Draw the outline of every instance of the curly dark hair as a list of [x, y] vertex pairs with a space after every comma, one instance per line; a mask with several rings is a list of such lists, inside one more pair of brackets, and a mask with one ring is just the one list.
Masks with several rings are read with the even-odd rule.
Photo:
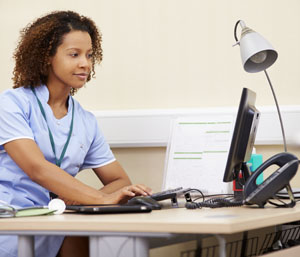
[[[74, 30], [88, 32], [91, 38], [92, 44], [92, 78], [95, 74], [94, 65], [102, 61], [102, 50], [101, 45], [102, 37], [95, 24], [91, 19], [80, 15], [72, 11], [55, 11], [44, 16], [27, 25], [21, 32], [19, 43], [14, 53], [15, 65], [13, 73], [13, 80], [14, 84], [13, 88], [34, 86], [35, 87], [47, 83], [48, 76], [49, 62], [50, 57], [55, 56], [58, 46], [62, 43], [64, 35]], [[78, 90], [71, 88], [71, 94], [73, 95]], [[88, 75], [87, 81], [91, 80], [91, 74]]]

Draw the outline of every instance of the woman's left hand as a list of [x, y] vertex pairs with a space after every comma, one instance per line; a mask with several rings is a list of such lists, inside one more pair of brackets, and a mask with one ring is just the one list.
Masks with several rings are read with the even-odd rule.
[[126, 188], [126, 189], [134, 194], [133, 196], [141, 195], [143, 196], [147, 196], [152, 194], [152, 189], [142, 184], [136, 184], [134, 185], [130, 185], [124, 188]]
[[125, 187], [121, 189], [123, 197], [120, 201], [119, 203], [125, 203], [130, 199], [135, 196], [147, 196], [152, 194], [152, 189], [142, 184], [136, 184], [134, 185], [130, 185]]

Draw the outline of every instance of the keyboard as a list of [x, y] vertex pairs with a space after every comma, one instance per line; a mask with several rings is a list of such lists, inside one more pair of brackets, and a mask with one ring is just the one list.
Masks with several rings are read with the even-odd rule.
[[153, 199], [157, 201], [160, 201], [168, 199], [172, 199], [185, 194], [185, 192], [189, 191], [189, 189], [180, 187], [172, 189], [171, 189], [155, 193], [150, 196]]

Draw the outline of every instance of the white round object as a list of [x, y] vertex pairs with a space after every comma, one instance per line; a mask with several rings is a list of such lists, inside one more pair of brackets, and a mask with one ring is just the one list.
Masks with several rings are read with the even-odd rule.
[[48, 207], [49, 210], [55, 210], [54, 214], [61, 214], [65, 211], [66, 207], [65, 202], [63, 200], [56, 198], [57, 199], [53, 199], [49, 202]]

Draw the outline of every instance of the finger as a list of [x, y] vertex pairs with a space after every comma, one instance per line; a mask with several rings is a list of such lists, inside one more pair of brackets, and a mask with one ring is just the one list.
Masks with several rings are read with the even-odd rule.
[[130, 190], [136, 194], [146, 196], [149, 194], [146, 192], [145, 191], [145, 190], [137, 185], [132, 185], [130, 189]]
[[134, 186], [136, 187], [143, 191], [144, 192], [143, 195], [151, 195], [153, 193], [151, 188], [148, 187], [142, 184], [138, 184]]
[[127, 196], [131, 196], [131, 197], [135, 196], [135, 192], [133, 188], [130, 186], [126, 187], [124, 187], [122, 191], [124, 195], [125, 194]]

